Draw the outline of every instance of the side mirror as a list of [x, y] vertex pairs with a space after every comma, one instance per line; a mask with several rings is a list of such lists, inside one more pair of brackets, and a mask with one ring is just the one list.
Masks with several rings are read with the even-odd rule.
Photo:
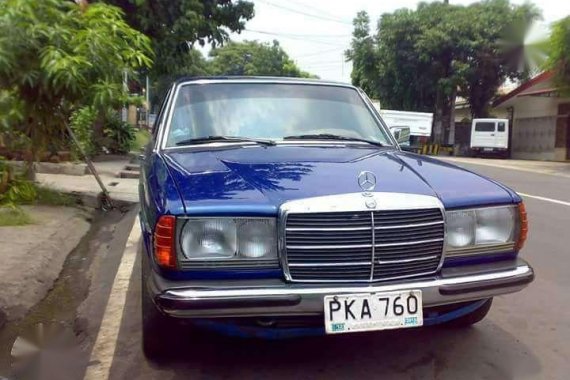
[[394, 130], [393, 133], [394, 138], [399, 142], [400, 142], [400, 132], [402, 131], [398, 130]]
[[408, 152], [417, 153], [418, 151], [418, 149], [419, 148], [408, 145], [401, 144], [403, 145], [400, 145], [401, 150]]
[[398, 144], [405, 145], [409, 145], [410, 135], [410, 128], [408, 127], [391, 127], [390, 130], [398, 143]]

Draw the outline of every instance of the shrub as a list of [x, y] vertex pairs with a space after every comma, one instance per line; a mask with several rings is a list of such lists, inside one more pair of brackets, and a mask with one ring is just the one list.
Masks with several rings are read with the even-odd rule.
[[[96, 153], [97, 149], [95, 144], [93, 141], [93, 125], [97, 117], [97, 112], [93, 107], [88, 106], [77, 109], [72, 115], [70, 121], [70, 126], [76, 137], [82, 150], [87, 156], [91, 156]], [[78, 147], [74, 144], [72, 144], [72, 152], [74, 159], [79, 159], [83, 157]]]
[[147, 146], [151, 139], [151, 134], [148, 130], [144, 129], [139, 129], [141, 130], [136, 131], [136, 136], [133, 148], [133, 150], [139, 152], [145, 148]]
[[21, 204], [30, 204], [34, 202], [37, 196], [36, 187], [33, 182], [21, 179], [14, 179], [9, 182], [8, 189], [2, 194], [0, 194], [0, 203], [6, 206], [12, 207], [16, 207]]
[[35, 203], [43, 205], [58, 206], [73, 206], [77, 204], [77, 200], [73, 196], [45, 187], [40, 186], [36, 186], [36, 196]]
[[104, 131], [105, 140], [107, 141], [109, 150], [114, 153], [124, 154], [130, 152], [134, 145], [136, 137], [136, 129], [128, 124], [122, 121], [117, 113], [113, 113], [108, 119]]

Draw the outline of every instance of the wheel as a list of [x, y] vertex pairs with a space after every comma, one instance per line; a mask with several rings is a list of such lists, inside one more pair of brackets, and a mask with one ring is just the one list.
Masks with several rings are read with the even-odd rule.
[[142, 267], [143, 265], [142, 275], [141, 288], [142, 334], [142, 346], [144, 354], [148, 359], [155, 360], [164, 359], [168, 353], [168, 348], [171, 344], [174, 336], [175, 324], [176, 321], [159, 311], [152, 300], [145, 282], [145, 264], [143, 259]]
[[470, 313], [462, 316], [456, 319], [450, 321], [446, 323], [447, 326], [459, 328], [464, 328], [469, 327], [479, 322], [485, 318], [489, 311], [491, 307], [493, 299], [490, 298], [478, 308]]

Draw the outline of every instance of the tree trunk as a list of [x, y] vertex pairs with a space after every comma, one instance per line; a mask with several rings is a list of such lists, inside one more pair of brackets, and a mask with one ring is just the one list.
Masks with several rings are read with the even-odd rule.
[[443, 111], [440, 103], [436, 101], [436, 109], [434, 114], [432, 135], [431, 139], [433, 143], [437, 143], [441, 134], [442, 127], [443, 123], [442, 117]]
[[104, 138], [104, 134], [105, 122], [106, 118], [105, 111], [99, 111], [98, 115], [93, 125], [92, 140], [96, 146], [101, 147], [107, 145]]
[[24, 176], [27, 180], [32, 181], [36, 180], [35, 166], [34, 164], [36, 159], [38, 155], [38, 151], [39, 145], [37, 141], [37, 135], [38, 133], [37, 128], [39, 128], [35, 119], [30, 119], [29, 122], [30, 126], [29, 133], [31, 143], [29, 149], [25, 149], [24, 160], [26, 162], [25, 167]]
[[452, 103], [451, 96], [445, 94], [440, 90], [437, 95], [436, 102], [436, 109], [434, 115], [433, 129], [432, 138], [432, 143], [441, 145], [445, 143], [445, 131], [449, 129], [451, 124], [452, 110]]
[[450, 124], [448, 137], [447, 142], [450, 145], [454, 145], [455, 139], [455, 108], [456, 104], [457, 90], [455, 89], [452, 94], [451, 101], [451, 111]]

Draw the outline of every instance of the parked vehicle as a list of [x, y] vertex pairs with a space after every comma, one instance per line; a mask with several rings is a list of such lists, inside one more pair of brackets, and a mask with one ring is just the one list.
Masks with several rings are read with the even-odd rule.
[[498, 154], [504, 157], [508, 156], [509, 126], [509, 121], [506, 119], [472, 119], [471, 138], [470, 146], [472, 151], [475, 155], [490, 154]]
[[433, 117], [433, 113], [414, 112], [390, 110], [381, 109], [380, 105], [377, 101], [375, 105], [385, 123], [387, 124], [390, 129], [399, 128], [409, 128], [410, 143], [404, 145], [406, 146], [418, 147], [428, 142], [432, 132]]
[[304, 79], [231, 78], [181, 79], [173, 84], [160, 110], [151, 143], [144, 156], [140, 186], [141, 222], [143, 233], [142, 278], [143, 349], [148, 357], [162, 356], [180, 327], [175, 320], [185, 320], [195, 327], [236, 335], [274, 338], [408, 328], [443, 323], [468, 326], [485, 318], [494, 296], [519, 291], [533, 280], [533, 270], [519, 255], [527, 234], [527, 218], [521, 198], [511, 189], [469, 171], [429, 157], [404, 152], [397, 147], [396, 141], [364, 93], [351, 85]]

